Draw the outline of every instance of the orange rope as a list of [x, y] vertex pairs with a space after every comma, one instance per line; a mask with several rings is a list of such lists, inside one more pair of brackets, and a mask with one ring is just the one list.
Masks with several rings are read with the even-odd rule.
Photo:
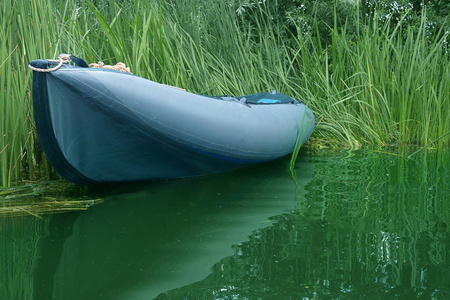
[[128, 73], [130, 73], [131, 75], [130, 68], [126, 67], [126, 66], [124, 63], [120, 62], [113, 66], [109, 65], [105, 65], [103, 62], [99, 61], [97, 64], [93, 63], [89, 64], [89, 67], [98, 68], [110, 69]]

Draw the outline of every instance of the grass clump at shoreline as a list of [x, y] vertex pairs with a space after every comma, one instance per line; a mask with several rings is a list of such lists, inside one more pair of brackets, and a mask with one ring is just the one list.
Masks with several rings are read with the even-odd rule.
[[226, 94], [233, 95], [246, 94], [275, 89], [305, 102], [314, 112], [317, 124], [312, 141], [318, 144], [347, 146], [404, 144], [423, 146], [434, 140], [439, 147], [448, 147], [450, 127], [450, 59], [446, 49], [448, 33], [443, 31], [430, 41], [424, 13], [420, 25], [409, 31], [400, 20], [394, 27], [376, 20], [366, 20], [350, 35], [345, 27], [330, 28], [331, 42], [324, 46], [320, 40], [320, 32], [295, 33], [287, 40], [286, 35], [279, 34], [286, 26], [272, 20], [262, 5], [257, 13], [261, 16], [249, 22], [237, 13], [232, 1], [187, 0], [158, 2], [122, 1], [118, 3], [82, 1], [37, 0], [32, 2], [5, 0], [0, 6], [0, 29], [5, 36], [0, 42], [0, 185], [8, 186], [22, 178], [31, 179], [49, 177], [52, 170], [37, 146], [31, 103], [31, 71], [26, 67], [31, 60], [41, 58], [55, 58], [61, 53], [71, 53], [90, 62], [104, 61], [107, 65], [122, 61], [137, 75], [159, 82], [182, 87], [192, 92], [211, 95]]
[[44, 214], [86, 210], [91, 206], [101, 203], [104, 199], [96, 198], [89, 198], [81, 195], [83, 191], [78, 191], [75, 186], [65, 181], [54, 181], [50, 182], [29, 182], [20, 186], [6, 188], [0, 186], [0, 218], [4, 217], [25, 216], [29, 215], [39, 217]]

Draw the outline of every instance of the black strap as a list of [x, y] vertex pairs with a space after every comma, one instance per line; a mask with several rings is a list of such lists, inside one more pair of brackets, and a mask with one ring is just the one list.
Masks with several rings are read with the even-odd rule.
[[70, 55], [71, 60], [79, 67], [85, 68], [89, 68], [89, 66], [86, 61], [82, 59], [72, 55]]

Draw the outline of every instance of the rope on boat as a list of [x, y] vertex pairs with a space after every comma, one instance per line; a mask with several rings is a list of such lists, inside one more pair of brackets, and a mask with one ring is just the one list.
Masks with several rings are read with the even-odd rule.
[[[48, 59], [48, 61], [54, 62], [58, 62], [58, 65], [52, 68], [44, 69], [33, 67], [33, 66], [29, 64], [28, 67], [34, 71], [41, 72], [52, 72], [58, 70], [63, 64], [67, 64], [71, 62], [71, 58], [69, 54], [63, 54], [59, 56], [57, 60]], [[131, 75], [130, 68], [125, 65], [124, 63], [120, 62], [113, 66], [109, 65], [106, 65], [101, 61], [96, 64], [94, 63], [89, 64], [89, 67], [109, 69], [123, 72], [130, 73]]]
[[58, 65], [52, 68], [46, 69], [42, 69], [34, 67], [30, 64], [27, 66], [34, 71], [41, 72], [52, 72], [57, 70], [65, 63], [69, 63], [71, 60], [70, 55], [66, 54], [65, 54], [58, 56], [58, 60], [51, 60], [49, 59], [48, 61], [56, 62], [60, 63]]
[[[48, 59], [48, 61], [54, 62], [58, 62], [58, 65], [52, 68], [47, 69], [43, 69], [34, 67], [30, 64], [27, 66], [34, 71], [41, 72], [52, 72], [58, 70], [64, 64], [69, 64], [72, 59], [71, 60], [71, 55], [67, 54], [61, 54], [58, 58], [58, 60], [56, 60]], [[118, 71], [132, 74], [129, 67], [126, 67], [125, 63], [120, 62], [113, 66], [111, 65], [106, 65], [102, 62], [100, 61], [97, 63], [93, 63], [89, 64], [90, 69], [91, 68], [98, 68], [109, 69]], [[167, 85], [167, 86], [178, 89], [184, 91], [186, 91], [186, 89], [181, 88], [173, 86]]]
[[99, 68], [110, 69], [123, 72], [130, 73], [131, 75], [130, 68], [126, 66], [124, 63], [120, 62], [113, 66], [109, 65], [105, 65], [103, 62], [99, 61], [97, 64], [93, 63], [89, 64], [89, 67]]

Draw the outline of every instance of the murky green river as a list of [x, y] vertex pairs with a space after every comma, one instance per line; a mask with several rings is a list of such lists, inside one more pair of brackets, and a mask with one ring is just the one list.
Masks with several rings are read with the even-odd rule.
[[296, 165], [295, 174], [289, 172], [289, 159], [279, 161], [214, 176], [165, 182], [71, 188], [86, 196], [105, 199], [102, 203], [91, 207], [85, 211], [36, 216], [0, 217], [0, 299], [270, 299], [450, 299], [450, 151], [425, 150], [407, 160], [411, 150], [396, 149], [392, 154], [373, 150], [304, 152]]

